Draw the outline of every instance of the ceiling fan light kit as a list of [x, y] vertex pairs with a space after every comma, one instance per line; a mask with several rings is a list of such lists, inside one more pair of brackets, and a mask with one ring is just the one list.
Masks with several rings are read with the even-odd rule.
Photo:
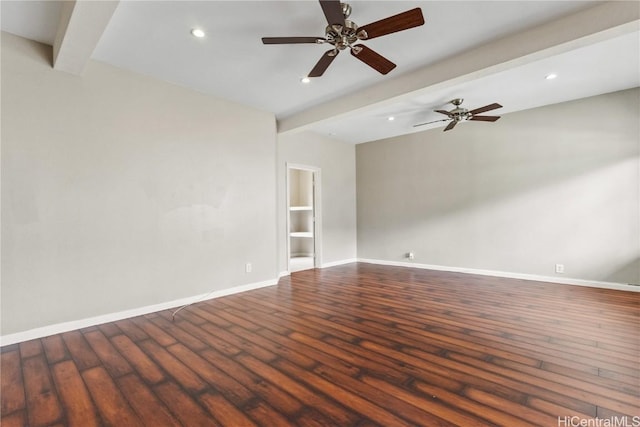
[[341, 50], [349, 49], [352, 55], [382, 74], [386, 74], [395, 68], [396, 64], [364, 45], [356, 42], [367, 40], [416, 27], [424, 24], [424, 18], [419, 7], [360, 27], [354, 22], [348, 19], [351, 14], [352, 9], [350, 5], [336, 0], [320, 0], [320, 4], [328, 24], [325, 29], [325, 37], [262, 37], [263, 44], [296, 44], [301, 43], [328, 44], [333, 47], [324, 53], [308, 75], [308, 77], [321, 77]]

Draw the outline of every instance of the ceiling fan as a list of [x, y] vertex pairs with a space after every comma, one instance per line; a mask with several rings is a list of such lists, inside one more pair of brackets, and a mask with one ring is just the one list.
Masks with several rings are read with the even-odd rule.
[[324, 44], [329, 44], [333, 47], [324, 53], [307, 77], [318, 77], [323, 74], [340, 51], [349, 48], [352, 55], [382, 74], [386, 74], [396, 67], [394, 63], [363, 44], [353, 44], [361, 40], [367, 40], [419, 26], [424, 24], [424, 19], [420, 7], [359, 27], [354, 22], [347, 19], [351, 13], [351, 6], [338, 0], [320, 0], [320, 5], [328, 22], [324, 37], [262, 37], [263, 44], [297, 44], [301, 43]]
[[468, 120], [473, 121], [479, 121], [494, 122], [498, 120], [501, 116], [478, 116], [478, 114], [497, 109], [502, 107], [502, 105], [495, 103], [484, 106], [470, 111], [460, 106], [464, 100], [460, 98], [456, 98], [449, 102], [456, 107], [451, 111], [441, 110], [434, 110], [434, 111], [448, 116], [448, 118], [414, 125], [416, 127], [443, 121], [452, 121], [445, 127], [444, 131], [448, 131], [454, 128], [459, 122]]

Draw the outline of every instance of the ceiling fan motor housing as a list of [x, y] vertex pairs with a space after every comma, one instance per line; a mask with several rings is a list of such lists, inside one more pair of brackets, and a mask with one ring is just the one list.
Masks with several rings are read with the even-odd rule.
[[450, 112], [455, 121], [469, 120], [472, 116], [467, 109], [461, 108], [456, 108]]
[[326, 42], [333, 45], [340, 50], [344, 50], [359, 39], [359, 37], [357, 33], [358, 27], [355, 23], [349, 20], [345, 20], [345, 25], [328, 25], [325, 30], [325, 34]]
[[358, 31], [358, 25], [354, 22], [347, 19], [350, 16], [352, 9], [350, 5], [346, 3], [341, 3], [342, 11], [344, 18], [344, 25], [328, 25], [325, 30], [325, 34], [326, 42], [333, 45], [338, 50], [343, 50], [348, 47], [352, 47], [352, 44], [359, 40], [363, 40], [367, 38], [367, 33], [363, 30]]
[[[325, 30], [325, 34], [326, 42], [333, 45], [336, 49], [343, 50], [350, 46], [358, 40], [363, 40], [367, 38], [367, 33], [363, 30], [358, 31], [358, 25], [351, 20], [345, 19], [344, 26], [340, 25], [328, 25]], [[345, 15], [345, 17], [349, 15]]]
[[449, 112], [452, 118], [457, 122], [465, 120], [469, 120], [472, 116], [469, 112], [469, 110], [464, 108], [460, 106], [465, 99], [460, 98], [456, 98], [449, 102], [457, 107]]

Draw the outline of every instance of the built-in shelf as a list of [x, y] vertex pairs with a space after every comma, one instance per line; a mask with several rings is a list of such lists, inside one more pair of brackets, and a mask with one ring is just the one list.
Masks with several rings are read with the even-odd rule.
[[288, 238], [289, 266], [291, 272], [315, 267], [315, 213], [313, 187], [314, 173], [310, 170], [288, 167]]
[[313, 233], [311, 232], [291, 232], [290, 235], [292, 237], [298, 237], [313, 238]]

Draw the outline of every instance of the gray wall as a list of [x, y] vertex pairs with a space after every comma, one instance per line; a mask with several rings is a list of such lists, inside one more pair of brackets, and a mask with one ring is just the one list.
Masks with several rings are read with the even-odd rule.
[[557, 262], [566, 265], [563, 277], [625, 283], [640, 283], [639, 175], [640, 163], [639, 92], [638, 88], [506, 115], [496, 123], [463, 123], [453, 131], [443, 133], [441, 128], [357, 146], [357, 194], [358, 258], [403, 262], [408, 251], [415, 251], [415, 263], [552, 276]]
[[278, 264], [280, 273], [287, 270], [286, 192], [286, 163], [292, 163], [321, 168], [322, 250], [322, 263], [326, 264], [356, 259], [356, 206], [355, 167], [355, 149], [353, 145], [338, 141], [310, 132], [278, 135]]
[[[245, 284], [276, 279], [276, 135], [275, 116], [92, 61], [81, 78], [50, 69], [50, 47], [2, 33], [2, 335], [33, 328], [146, 306]], [[245, 261], [253, 263], [253, 273], [245, 273]]]

